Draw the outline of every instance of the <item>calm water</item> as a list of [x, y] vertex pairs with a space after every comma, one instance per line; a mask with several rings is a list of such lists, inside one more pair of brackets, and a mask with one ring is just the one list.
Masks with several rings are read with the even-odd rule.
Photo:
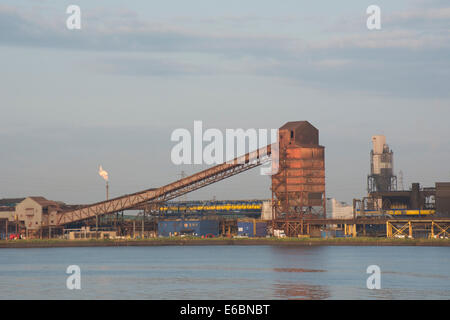
[[[450, 299], [450, 248], [441, 247], [300, 247], [250, 246], [193, 246], [171, 247], [116, 247], [21, 249], [0, 249], [0, 299]], [[66, 267], [75, 264], [81, 267], [81, 290], [66, 290]], [[370, 290], [366, 289], [367, 267], [374, 264], [380, 266], [382, 273], [380, 290]]]

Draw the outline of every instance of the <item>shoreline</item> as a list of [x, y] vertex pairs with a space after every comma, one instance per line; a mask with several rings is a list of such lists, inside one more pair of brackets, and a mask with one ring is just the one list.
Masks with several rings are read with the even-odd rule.
[[49, 240], [0, 240], [0, 248], [47, 248], [70, 247], [106, 247], [139, 246], [209, 246], [213, 245], [224, 246], [240, 245], [241, 246], [259, 245], [282, 246], [382, 246], [421, 246], [444, 247], [450, 247], [450, 239], [397, 239], [375, 238], [334, 238], [330, 239], [314, 238], [285, 238], [281, 239], [275, 238], [256, 238], [252, 239], [248, 238], [240, 239], [219, 238], [207, 239], [198, 239], [190, 238], [186, 239], [174, 238], [151, 238], [153, 239], [136, 240], [132, 239], [126, 240], [59, 240], [55, 239]]

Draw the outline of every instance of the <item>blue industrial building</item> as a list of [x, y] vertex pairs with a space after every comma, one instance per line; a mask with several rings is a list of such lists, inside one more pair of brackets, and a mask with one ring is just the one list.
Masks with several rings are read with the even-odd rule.
[[257, 237], [265, 237], [267, 234], [267, 223], [265, 222], [249, 221], [239, 221], [237, 222], [238, 232], [238, 236]]
[[199, 236], [212, 236], [217, 237], [219, 234], [219, 220], [165, 220], [158, 222], [158, 235], [165, 237], [182, 235]]

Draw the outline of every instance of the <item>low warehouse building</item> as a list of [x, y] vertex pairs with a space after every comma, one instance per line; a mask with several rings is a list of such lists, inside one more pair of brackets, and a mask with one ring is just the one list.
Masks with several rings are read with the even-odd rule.
[[265, 237], [267, 234], [267, 223], [263, 221], [258, 221], [254, 220], [252, 221], [239, 221], [237, 222], [238, 232], [238, 236], [257, 237]]
[[15, 210], [14, 208], [6, 207], [0, 207], [0, 220], [6, 220], [10, 221], [10, 222], [15, 220]]
[[215, 236], [215, 237], [219, 235], [219, 220], [165, 220], [158, 222], [158, 235], [164, 237], [184, 235], [199, 236]]
[[16, 205], [15, 212], [16, 216], [19, 221], [24, 221], [27, 230], [36, 230], [42, 227], [56, 225], [57, 219], [57, 213], [60, 209], [60, 206], [57, 202], [45, 199], [44, 197], [26, 197], [23, 201]]

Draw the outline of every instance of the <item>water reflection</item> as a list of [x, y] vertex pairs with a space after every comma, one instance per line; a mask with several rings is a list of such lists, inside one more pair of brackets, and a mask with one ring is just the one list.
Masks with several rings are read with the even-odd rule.
[[321, 300], [330, 298], [330, 294], [326, 287], [318, 285], [301, 284], [283, 283], [279, 283], [274, 285], [275, 296], [280, 299], [299, 300]]
[[[100, 299], [234, 299], [238, 300], [253, 299], [450, 299], [450, 261], [449, 248], [431, 247], [327, 247], [301, 248], [260, 246], [226, 246], [200, 247], [185, 247], [54, 248], [41, 249], [9, 249], [0, 251], [0, 299]], [[82, 272], [82, 289], [79, 293], [66, 288], [66, 267], [72, 264], [80, 265]], [[382, 290], [370, 290], [366, 288], [367, 265], [378, 264], [382, 270]]]
[[427, 274], [419, 273], [405, 272], [387, 271], [383, 271], [384, 274], [388, 274], [404, 276], [413, 277], [424, 278], [441, 279], [446, 280], [450, 280], [450, 277], [448, 276], [443, 275]]
[[310, 269], [298, 268], [273, 268], [273, 271], [278, 272], [291, 272], [300, 273], [317, 272], [325, 272], [325, 270]]

